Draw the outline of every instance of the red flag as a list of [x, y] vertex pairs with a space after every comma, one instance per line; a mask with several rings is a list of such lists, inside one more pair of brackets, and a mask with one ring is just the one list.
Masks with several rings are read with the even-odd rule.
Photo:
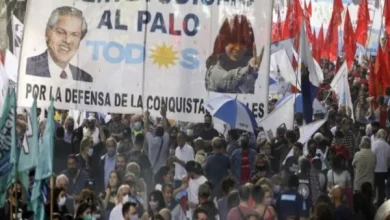
[[384, 51], [383, 51], [381, 46], [379, 44], [377, 54], [374, 71], [374, 74], [377, 81], [376, 83], [377, 93], [379, 95], [383, 95], [384, 93], [384, 88], [386, 88], [389, 84], [390, 86], [390, 78], [387, 69], [388, 69], [386, 64]]
[[362, 0], [360, 3], [357, 16], [358, 18], [357, 22], [356, 35], [356, 42], [360, 44], [364, 47], [366, 46], [367, 37], [368, 27], [370, 20], [369, 12], [368, 7], [368, 0]]
[[344, 9], [342, 2], [342, 0], [334, 0], [332, 16], [334, 15], [335, 16], [334, 20], [335, 18], [335, 23], [337, 23], [337, 25], [341, 25], [342, 24], [342, 20], [341, 15]]
[[284, 24], [285, 23], [281, 21], [280, 8], [280, 6], [278, 6], [278, 10], [277, 15], [278, 13], [277, 22], [278, 23], [273, 23], [272, 26], [272, 38], [271, 42], [273, 43], [278, 42], [284, 40], [283, 36], [282, 35], [283, 33], [282, 28]]
[[322, 24], [316, 41], [316, 44], [314, 44], [314, 47], [316, 47], [316, 53], [314, 55], [314, 59], [315, 57], [316, 61], [320, 63], [322, 56], [322, 54], [321, 56], [324, 40], [324, 35], [323, 26]]
[[356, 49], [356, 40], [355, 35], [352, 24], [348, 8], [347, 11], [344, 23], [344, 34], [343, 38], [344, 42], [343, 51], [345, 55], [345, 59], [347, 62], [348, 69], [351, 69], [354, 60]]
[[384, 6], [383, 16], [385, 17], [385, 31], [387, 35], [390, 35], [390, 12], [389, 1], [385, 1]]
[[308, 13], [310, 16], [311, 18], [312, 14], [312, 5], [311, 1], [310, 1], [308, 6], [306, 8], [306, 2], [305, 5], [305, 9]]
[[299, 0], [292, 0], [289, 4], [287, 10], [286, 17], [283, 29], [283, 37], [284, 39], [291, 38], [295, 37], [299, 32], [303, 21], [303, 11], [299, 2]]
[[372, 64], [370, 64], [369, 81], [369, 95], [375, 97], [379, 96], [378, 95], [377, 88], [378, 88], [377, 83], [377, 78], [375, 72], [375, 66]]
[[322, 57], [331, 61], [336, 61], [338, 53], [338, 25], [336, 16], [339, 16], [335, 14], [337, 13], [333, 13], [330, 21], [325, 39], [324, 44], [327, 47], [322, 47], [322, 54], [321, 52]]

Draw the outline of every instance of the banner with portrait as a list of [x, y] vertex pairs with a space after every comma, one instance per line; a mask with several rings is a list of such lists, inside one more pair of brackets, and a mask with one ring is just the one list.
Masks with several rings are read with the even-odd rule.
[[63, 0], [59, 1], [33, 0], [28, 5], [18, 83], [18, 105], [30, 107], [34, 96], [38, 96], [38, 107], [49, 107], [50, 97], [54, 97], [56, 109], [74, 109], [101, 112], [122, 113], [139, 113], [147, 109], [154, 115], [158, 115], [162, 105], [167, 105], [168, 117], [186, 121], [198, 121], [202, 119], [205, 112], [203, 105], [207, 98], [217, 93], [229, 94], [247, 104], [259, 121], [267, 114], [269, 60], [272, 11], [272, 0], [155, 0], [111, 1], [89, 0]]

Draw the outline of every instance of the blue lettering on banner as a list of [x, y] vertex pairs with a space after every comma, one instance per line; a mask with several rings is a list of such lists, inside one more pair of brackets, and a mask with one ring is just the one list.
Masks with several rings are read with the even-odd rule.
[[[103, 59], [107, 62], [114, 64], [125, 62], [127, 64], [140, 64], [144, 62], [146, 56], [145, 47], [141, 44], [137, 44], [131, 43], [124, 45], [117, 42], [111, 41], [94, 41], [88, 40], [86, 43], [87, 47], [92, 47], [92, 60], [97, 61]], [[199, 60], [196, 58], [199, 53], [196, 49], [190, 48], [185, 48], [180, 52], [181, 58], [179, 64], [183, 68], [192, 70], [198, 68], [200, 64]]]

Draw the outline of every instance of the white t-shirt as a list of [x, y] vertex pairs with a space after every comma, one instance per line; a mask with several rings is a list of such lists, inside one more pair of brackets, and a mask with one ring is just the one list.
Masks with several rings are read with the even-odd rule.
[[351, 177], [349, 172], [347, 171], [346, 170], [339, 174], [338, 174], [332, 170], [329, 170], [327, 174], [328, 184], [329, 186], [329, 184], [333, 186], [338, 185], [342, 187], [346, 187], [347, 182], [351, 183]]
[[[192, 147], [190, 145], [186, 144], [182, 147], [184, 148], [177, 147], [175, 151], [175, 156], [186, 163], [186, 162], [194, 160], [194, 151]], [[175, 174], [174, 179], [177, 180], [181, 180], [183, 176], [184, 176], [187, 174], [185, 168], [181, 165], [177, 163], [175, 163]]]
[[[202, 175], [197, 179], [190, 179], [189, 181], [189, 185], [187, 189], [188, 197], [188, 201], [194, 203], [194, 204], [198, 204], [199, 203], [198, 196], [198, 190], [200, 185], [208, 181], [206, 177]], [[191, 215], [192, 217], [192, 214], [193, 210], [190, 210]]]
[[109, 217], [109, 220], [124, 220], [122, 212], [122, 209], [123, 205], [121, 204], [119, 204], [115, 206], [112, 210]]
[[91, 136], [93, 141], [94, 146], [95, 145], [99, 143], [100, 143], [99, 130], [98, 128], [95, 128], [92, 134], [91, 132], [90, 132], [88, 128], [83, 128], [83, 136]]

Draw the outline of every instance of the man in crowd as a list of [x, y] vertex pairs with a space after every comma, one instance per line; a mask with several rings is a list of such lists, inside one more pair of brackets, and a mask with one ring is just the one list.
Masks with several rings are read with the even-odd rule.
[[126, 126], [122, 121], [122, 115], [120, 114], [112, 114], [112, 120], [110, 124], [109, 125], [109, 131], [111, 136], [118, 142], [118, 141], [122, 140], [123, 136], [123, 131], [125, 130]]
[[102, 191], [106, 188], [109, 180], [109, 176], [111, 172], [111, 171], [115, 170], [117, 155], [116, 148], [117, 150], [117, 143], [115, 139], [111, 137], [107, 139], [106, 144], [106, 149], [107, 153], [102, 156], [101, 156], [99, 165], [98, 170], [99, 168], [99, 179], [97, 183], [98, 189]]
[[71, 144], [66, 142], [64, 139], [64, 128], [59, 126], [56, 130], [56, 138], [54, 146], [55, 146], [54, 155], [54, 173], [59, 173], [64, 170], [66, 169], [66, 161], [67, 159], [65, 155], [69, 155], [74, 153], [72, 150]]
[[74, 119], [71, 117], [67, 117], [64, 124], [65, 133], [64, 137], [64, 141], [69, 144], [72, 144], [72, 140], [74, 128]]
[[227, 217], [227, 220], [245, 220], [248, 215], [257, 213], [256, 212], [256, 211], [250, 207], [248, 203], [251, 193], [251, 189], [247, 186], [241, 186], [239, 189], [239, 196], [240, 202], [238, 206], [230, 210]]
[[137, 209], [136, 210], [137, 204], [135, 203], [129, 202], [125, 202], [123, 205], [122, 209], [122, 213], [124, 220], [138, 220], [138, 216]]
[[186, 143], [186, 135], [183, 131], [179, 131], [177, 135], [177, 140], [178, 146], [175, 151], [175, 156], [172, 157], [172, 161], [175, 163], [175, 167], [174, 184], [176, 187], [180, 186], [182, 181], [182, 177], [186, 175], [185, 164], [189, 161], [193, 161], [194, 159], [194, 151], [192, 147]]
[[343, 203], [343, 196], [344, 198], [343, 188], [340, 186], [334, 186], [331, 191], [331, 199], [334, 206], [335, 207], [333, 211], [334, 219], [339, 220], [343, 220], [354, 219], [353, 214], [352, 214], [350, 209]]
[[217, 130], [213, 128], [212, 120], [212, 116], [210, 114], [206, 114], [204, 117], [204, 126], [200, 131], [198, 136], [199, 136], [205, 141], [206, 151], [207, 152], [211, 152], [206, 149], [211, 147], [211, 141], [214, 137], [218, 137], [219, 135], [218, 131]]
[[378, 207], [384, 202], [385, 198], [385, 182], [387, 178], [389, 165], [390, 155], [390, 146], [386, 141], [387, 134], [385, 130], [384, 129], [380, 129], [377, 133], [376, 135], [376, 139], [372, 146], [372, 150], [376, 157], [375, 176], [375, 187], [378, 193], [377, 203]]
[[250, 179], [250, 174], [255, 171], [255, 159], [257, 152], [253, 149], [249, 148], [249, 135], [245, 133], [243, 133], [240, 138], [240, 144], [241, 148], [240, 149], [236, 149], [231, 156], [230, 161], [231, 159], [231, 166], [232, 174], [239, 183], [243, 184], [247, 183]]
[[227, 152], [230, 156], [237, 148], [238, 150], [239, 146], [238, 141], [239, 137], [238, 133], [236, 129], [232, 129], [228, 131], [228, 137], [227, 139], [228, 143]]
[[118, 190], [116, 197], [117, 201], [117, 205], [115, 206], [111, 212], [110, 217], [109, 219], [116, 220], [123, 220], [124, 218], [123, 212], [122, 211], [124, 204], [130, 202], [129, 199], [130, 187], [127, 185], [121, 185]]

